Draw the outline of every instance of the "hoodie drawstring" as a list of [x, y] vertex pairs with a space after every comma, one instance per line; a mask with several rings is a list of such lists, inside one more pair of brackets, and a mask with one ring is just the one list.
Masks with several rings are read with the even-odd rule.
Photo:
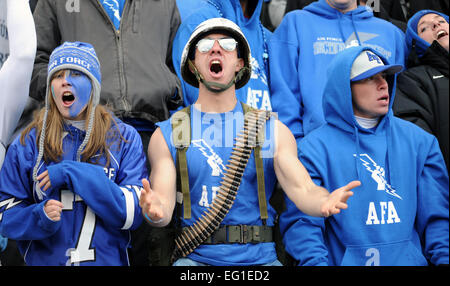
[[[345, 44], [346, 38], [344, 35], [342, 28], [342, 23], [341, 25], [343, 15], [341, 12], [337, 11], [338, 19], [339, 24], [338, 25], [340, 34], [343, 41]], [[351, 21], [354, 32], [359, 46], [362, 46], [362, 43], [360, 39], [355, 25], [354, 19], [354, 15], [352, 12], [351, 17]], [[346, 46], [345, 48], [347, 48]]]
[[392, 147], [393, 142], [391, 142], [393, 137], [392, 136], [392, 132], [390, 124], [390, 118], [388, 117], [386, 121], [387, 132], [386, 137], [386, 142], [387, 148], [386, 146], [387, 160], [387, 164], [388, 164], [387, 168], [389, 172], [389, 179], [388, 183], [389, 183], [393, 190], [395, 190], [395, 184], [394, 180], [395, 176], [394, 177], [395, 168], [392, 161], [392, 156], [390, 151], [390, 147]]
[[353, 27], [355, 34], [355, 36], [358, 42], [359, 46], [362, 46], [362, 43], [360, 39], [355, 25], [354, 19], [354, 15], [352, 12], [351, 17], [352, 27]]
[[360, 148], [359, 133], [358, 129], [356, 125], [354, 125], [354, 129], [355, 133], [354, 132], [356, 139], [356, 149], [355, 160], [357, 175], [357, 179], [361, 181], [361, 176], [360, 178], [361, 170], [360, 172], [361, 165], [359, 161], [360, 161]]

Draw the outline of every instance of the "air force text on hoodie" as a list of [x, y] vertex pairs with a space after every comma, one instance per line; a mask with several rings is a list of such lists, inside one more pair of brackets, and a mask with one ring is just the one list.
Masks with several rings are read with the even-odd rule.
[[[40, 199], [35, 189], [32, 174], [38, 153], [35, 128], [25, 137], [25, 145], [20, 144], [19, 137], [10, 145], [0, 175], [0, 233], [17, 241], [19, 249], [27, 265], [81, 266], [100, 265], [128, 265], [127, 249], [130, 245], [130, 230], [137, 228], [142, 221], [141, 209], [139, 205], [140, 188], [142, 187], [141, 179], [147, 177], [144, 154], [140, 136], [134, 128], [116, 119], [119, 131], [125, 140], [109, 142], [110, 165], [105, 168], [106, 158], [101, 156], [97, 164], [76, 162], [76, 151], [87, 133], [71, 125], [64, 125], [63, 154], [62, 162], [56, 163], [43, 161], [39, 166], [38, 175], [48, 169], [51, 186]], [[44, 206], [50, 198], [63, 203], [60, 221], [51, 221], [44, 211]]]
[[[179, 28], [173, 43], [173, 64], [177, 74], [181, 79], [180, 66], [182, 52], [184, 47], [192, 33], [199, 24], [207, 19], [221, 17], [228, 19], [234, 22], [239, 26], [249, 43], [251, 50], [251, 61], [252, 73], [249, 82], [244, 86], [236, 91], [236, 95], [239, 100], [255, 108], [272, 111], [272, 106], [269, 88], [268, 75], [268, 56], [269, 40], [272, 33], [263, 26], [260, 21], [260, 17], [263, 0], [251, 0], [257, 5], [250, 19], [244, 17], [239, 0], [229, 0], [225, 1], [211, 0], [203, 0], [204, 4], [197, 11], [191, 11], [190, 15], [184, 19]], [[185, 106], [195, 103], [198, 97], [198, 89], [182, 81], [182, 85], [183, 97]]]
[[303, 265], [379, 265], [383, 266], [392, 265], [406, 266], [411, 265], [443, 264], [449, 264], [449, 207], [448, 203], [449, 181], [444, 161], [436, 138], [415, 125], [394, 116], [392, 112], [392, 103], [394, 99], [394, 76], [388, 76], [390, 100], [389, 111], [374, 129], [365, 129], [357, 123], [353, 114], [350, 81], [350, 70], [354, 60], [364, 48], [360, 47], [344, 50], [338, 60], [330, 64], [329, 77], [324, 93], [324, 111], [326, 124], [312, 131], [300, 141], [299, 154], [300, 159], [316, 183], [331, 191], [344, 185], [353, 180], [361, 180], [361, 186], [353, 190], [354, 195], [348, 199], [348, 209], [326, 219], [311, 217], [298, 212], [292, 202], [287, 202], [287, 211], [280, 217], [280, 225], [287, 251]]
[[270, 82], [273, 110], [278, 113], [279, 119], [290, 128], [297, 141], [314, 129], [324, 123], [322, 107], [322, 94], [326, 79], [326, 68], [335, 55], [347, 47], [360, 45], [370, 47], [374, 49], [391, 63], [404, 65], [406, 45], [403, 32], [387, 21], [377, 18], [363, 6], [344, 14], [333, 8], [324, 0], [320, 0], [307, 6], [301, 10], [296, 10], [286, 14], [281, 23], [272, 36], [269, 46]]

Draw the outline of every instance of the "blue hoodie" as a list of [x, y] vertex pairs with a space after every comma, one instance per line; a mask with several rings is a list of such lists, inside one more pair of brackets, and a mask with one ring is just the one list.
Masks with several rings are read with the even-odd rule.
[[[215, 0], [205, 0], [206, 6], [193, 12], [187, 17], [183, 21], [179, 28], [173, 43], [173, 63], [176, 73], [182, 80], [180, 63], [183, 50], [191, 34], [200, 23], [208, 19], [218, 17], [226, 18], [236, 23], [242, 31], [250, 45], [252, 58], [251, 60], [252, 70], [251, 80], [244, 86], [236, 91], [236, 95], [239, 100], [255, 108], [267, 110], [272, 110], [268, 82], [268, 42], [272, 33], [261, 25], [260, 17], [263, 0], [251, 0], [258, 2], [252, 16], [248, 19], [244, 17], [239, 0], [225, 0], [221, 1]], [[185, 106], [195, 103], [198, 97], [198, 89], [181, 80], [184, 102]]]
[[[331, 191], [344, 185], [353, 180], [360, 180], [362, 185], [354, 190], [354, 195], [348, 199], [349, 208], [326, 219], [308, 217], [295, 210], [293, 203], [288, 201], [288, 210], [281, 216], [280, 223], [287, 251], [303, 265], [427, 265], [427, 260], [434, 264], [449, 263], [449, 219], [448, 199], [449, 181], [444, 161], [436, 138], [415, 125], [393, 116], [392, 108], [395, 86], [394, 76], [388, 76], [390, 100], [389, 110], [376, 127], [371, 129], [365, 129], [356, 122], [353, 112], [350, 82], [350, 72], [353, 61], [366, 47], [354, 47], [341, 52], [330, 65], [323, 100], [323, 107], [326, 123], [306, 136], [300, 143], [300, 159], [316, 183]], [[378, 54], [386, 64], [386, 60]]]
[[296, 10], [286, 14], [280, 25], [274, 33], [269, 44], [270, 82], [273, 110], [278, 113], [279, 119], [290, 128], [297, 141], [314, 129], [325, 122], [321, 105], [326, 76], [326, 68], [337, 53], [349, 46], [359, 45], [372, 47], [392, 63], [404, 65], [406, 48], [403, 32], [387, 21], [377, 18], [363, 6], [357, 8], [344, 14], [333, 8], [324, 0], [319, 0], [300, 10]]

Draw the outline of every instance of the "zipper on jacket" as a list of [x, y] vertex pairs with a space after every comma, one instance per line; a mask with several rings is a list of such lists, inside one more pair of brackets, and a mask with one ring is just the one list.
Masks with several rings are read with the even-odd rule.
[[122, 30], [122, 25], [124, 21], [124, 15], [128, 15], [129, 5], [130, 0], [126, 0], [124, 6], [120, 23], [118, 31], [114, 28], [116, 32], [116, 40], [119, 52], [118, 57], [119, 55], [119, 76], [121, 87], [121, 99], [120, 97], [123, 107], [124, 111], [127, 112], [131, 111], [131, 106], [128, 102], [126, 96], [126, 82], [124, 66], [123, 48], [121, 35], [120, 31]]
[[118, 51], [119, 72], [120, 100], [123, 110], [127, 112], [131, 111], [131, 106], [128, 102], [126, 98], [126, 87], [125, 83], [126, 83], [124, 67], [123, 48], [121, 38], [121, 34], [120, 32], [122, 28], [123, 19], [123, 15], [128, 14], [126, 13], [128, 6], [130, 0], [126, 0], [124, 6], [120, 23], [118, 31], [115, 27], [109, 16], [107, 14], [99, 0], [96, 0], [97, 4], [98, 4], [102, 14], [107, 18], [109, 23], [115, 34], [115, 40]]

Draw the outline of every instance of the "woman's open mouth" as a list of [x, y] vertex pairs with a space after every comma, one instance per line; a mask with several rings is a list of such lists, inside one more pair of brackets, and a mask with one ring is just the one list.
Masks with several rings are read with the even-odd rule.
[[73, 103], [75, 100], [75, 96], [69, 91], [67, 91], [63, 93], [62, 98], [63, 105], [66, 107], [70, 107]]
[[447, 36], [448, 34], [446, 31], [442, 30], [437, 33], [437, 38], [438, 40], [443, 37]]

